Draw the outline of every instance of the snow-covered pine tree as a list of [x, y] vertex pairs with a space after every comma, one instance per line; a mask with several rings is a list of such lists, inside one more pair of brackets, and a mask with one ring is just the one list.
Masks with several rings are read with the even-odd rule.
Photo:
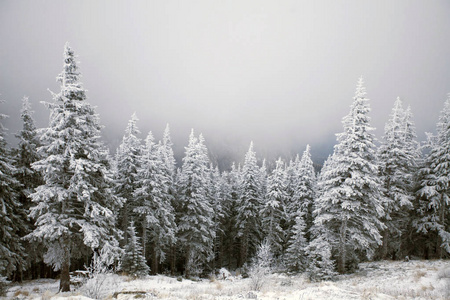
[[338, 254], [337, 263], [339, 273], [346, 273], [348, 256], [355, 255], [357, 251], [361, 251], [370, 257], [374, 252], [375, 247], [381, 244], [380, 230], [386, 228], [380, 220], [384, 213], [380, 199], [381, 191], [375, 152], [374, 137], [369, 123], [370, 119], [368, 115], [370, 110], [362, 78], [358, 82], [355, 96], [349, 114], [343, 118], [344, 132], [337, 135], [338, 144], [335, 146], [331, 164], [327, 166], [326, 174], [323, 174], [320, 190], [321, 194], [315, 203], [315, 226], [324, 230], [331, 236], [332, 245]]
[[[169, 192], [168, 196], [171, 197], [168, 199], [175, 210], [176, 204], [176, 199], [177, 189], [175, 184], [176, 174], [176, 161], [174, 155], [173, 148], [173, 144], [171, 140], [170, 129], [169, 124], [167, 124], [163, 134], [162, 145], [161, 151], [165, 165], [166, 169], [165, 173], [169, 174], [170, 183], [169, 184]], [[168, 257], [172, 274], [176, 273], [175, 272], [176, 256], [176, 247], [174, 243], [169, 250]]]
[[[119, 225], [124, 234], [124, 238], [123, 242], [127, 244], [128, 233], [127, 229], [131, 221], [134, 221], [133, 210], [134, 209], [133, 196], [134, 191], [138, 188], [137, 178], [137, 174], [139, 167], [139, 160], [142, 154], [141, 140], [138, 136], [140, 132], [136, 124], [138, 119], [135, 113], [134, 113], [128, 123], [121, 143], [116, 151], [115, 160], [115, 180], [116, 184], [115, 191], [116, 195], [125, 200], [119, 214]], [[140, 225], [137, 229], [141, 229]]]
[[[382, 219], [387, 227], [383, 232], [382, 259], [400, 257], [402, 235], [409, 222], [409, 212], [413, 207], [412, 201], [414, 200], [411, 183], [414, 174], [416, 162], [416, 158], [411, 148], [413, 141], [413, 134], [411, 131], [411, 127], [407, 125], [407, 117], [400, 98], [397, 98], [391, 113], [390, 118], [385, 127], [385, 133], [381, 144], [378, 150], [379, 170], [379, 175], [382, 183], [383, 191], [383, 206], [385, 211], [385, 215]], [[410, 126], [412, 121], [409, 120]]]
[[241, 193], [237, 208], [237, 217], [236, 219], [238, 231], [238, 237], [240, 241], [240, 266], [247, 262], [254, 254], [261, 241], [261, 229], [260, 212], [262, 207], [261, 184], [261, 172], [257, 165], [256, 154], [253, 149], [253, 142], [251, 142], [248, 152], [246, 154], [241, 176], [241, 185], [240, 189]]
[[288, 197], [287, 190], [286, 175], [284, 167], [284, 163], [280, 157], [276, 162], [276, 166], [272, 173], [267, 180], [267, 193], [265, 198], [265, 202], [262, 208], [262, 226], [266, 241], [269, 244], [273, 254], [277, 257], [283, 254], [285, 243], [285, 233], [281, 226], [281, 222], [286, 219], [284, 207]]
[[305, 250], [307, 258], [307, 264], [306, 271], [308, 276], [310, 280], [314, 281], [327, 280], [331, 279], [337, 274], [335, 270], [335, 264], [332, 258], [332, 248], [327, 238], [327, 234], [323, 232], [316, 232], [317, 234], [308, 245]]
[[142, 277], [148, 275], [150, 268], [147, 266], [145, 258], [142, 252], [142, 246], [138, 236], [136, 234], [136, 230], [132, 221], [128, 229], [128, 241], [125, 247], [121, 262], [121, 270], [126, 273], [130, 276], [137, 277]]
[[166, 165], [167, 171], [172, 179], [172, 182], [175, 174], [176, 168], [176, 161], [174, 157], [174, 153], [172, 148], [173, 144], [171, 140], [169, 123], [167, 124], [163, 134], [162, 144], [162, 148], [163, 160], [164, 161]]
[[15, 165], [17, 169], [16, 177], [22, 185], [20, 200], [25, 209], [29, 209], [31, 202], [27, 195], [32, 193], [36, 187], [42, 184], [42, 176], [35, 170], [30, 165], [40, 159], [40, 157], [37, 150], [41, 145], [32, 114], [31, 105], [27, 97], [23, 97], [22, 103], [21, 118], [23, 122], [23, 129], [16, 134], [18, 141], [18, 148], [14, 150], [15, 158]]
[[[32, 202], [29, 196], [37, 186], [43, 184], [42, 175], [31, 167], [32, 164], [40, 159], [37, 149], [41, 146], [32, 114], [31, 106], [28, 97], [24, 97], [22, 102], [21, 118], [23, 122], [23, 129], [16, 134], [18, 141], [18, 148], [13, 150], [14, 160], [14, 164], [17, 170], [15, 174], [16, 179], [20, 182], [21, 186], [19, 193], [19, 200], [21, 204], [21, 212], [20, 216], [26, 225], [25, 231], [20, 233], [22, 237], [29, 233], [34, 227], [32, 220], [28, 216]], [[28, 255], [27, 258], [27, 266], [30, 267], [30, 264], [41, 260], [42, 253], [40, 252], [40, 248], [24, 241], [24, 246]]]
[[220, 173], [218, 166], [214, 167], [211, 162], [209, 169], [210, 178], [209, 184], [208, 193], [212, 207], [214, 212], [213, 217], [213, 221], [215, 234], [214, 245], [214, 258], [212, 262], [212, 269], [216, 269], [216, 260], [218, 261], [218, 265], [221, 266], [223, 258], [223, 254], [222, 247], [224, 235], [224, 230], [225, 208], [223, 204], [226, 198], [227, 194], [227, 190], [226, 185], [227, 183]]
[[211, 201], [208, 197], [209, 172], [208, 168], [209, 164], [209, 160], [203, 136], [201, 134], [197, 140], [192, 129], [189, 139], [189, 143], [186, 149], [181, 172], [178, 183], [179, 196], [179, 222], [178, 226], [179, 240], [183, 248], [185, 256], [185, 275], [188, 277], [194, 275], [198, 275], [214, 257], [213, 248], [213, 244], [215, 236], [213, 219], [214, 211], [211, 205]]
[[285, 261], [286, 265], [290, 270], [295, 271], [306, 270], [307, 259], [305, 251], [308, 244], [306, 237], [306, 225], [303, 216], [299, 214], [296, 218], [295, 224], [291, 230], [292, 234], [288, 242], [288, 245], [285, 256]]
[[295, 219], [300, 216], [304, 219], [306, 227], [305, 231], [307, 240], [311, 239], [310, 238], [309, 232], [313, 222], [313, 218], [312, 214], [313, 208], [313, 203], [316, 196], [317, 181], [314, 168], [312, 159], [311, 158], [310, 147], [311, 146], [307, 145], [305, 150], [299, 163], [297, 171], [298, 171], [298, 179], [296, 187], [294, 193], [294, 197], [293, 201], [298, 201], [300, 207], [300, 211], [293, 212]]
[[223, 229], [224, 234], [222, 250], [223, 249], [223, 265], [231, 266], [241, 264], [236, 260], [239, 260], [239, 256], [240, 250], [237, 243], [237, 234], [238, 230], [237, 225], [237, 207], [241, 192], [240, 188], [241, 186], [241, 177], [240, 166], [236, 166], [233, 162], [232, 164], [230, 172], [223, 172], [222, 177], [224, 182], [222, 188], [223, 199], [222, 206], [226, 218], [224, 218]]
[[172, 183], [171, 176], [168, 171], [164, 159], [164, 149], [161, 143], [155, 144], [150, 131], [145, 141], [145, 148], [143, 149], [139, 164], [136, 180], [138, 187], [134, 192], [134, 213], [141, 218], [143, 254], [146, 258], [146, 245], [149, 240], [152, 265], [152, 272], [157, 274], [159, 263], [164, 261], [171, 246], [175, 244], [176, 240], [176, 232], [175, 215], [171, 201], [170, 188]]
[[[14, 166], [10, 151], [5, 140], [6, 130], [0, 122], [0, 277], [11, 275], [13, 271], [20, 271], [25, 267], [24, 250], [21, 240], [20, 233], [25, 231], [26, 227], [23, 218], [22, 207], [18, 197], [18, 191], [20, 188], [20, 184], [14, 176], [17, 171]], [[6, 115], [0, 113], [0, 121], [7, 117]]]
[[287, 227], [287, 229], [292, 227], [295, 223], [295, 219], [298, 214], [300, 210], [300, 202], [295, 200], [296, 190], [298, 185], [300, 172], [299, 174], [300, 158], [298, 154], [297, 154], [294, 160], [290, 160], [289, 164], [286, 169], [287, 182], [288, 200], [285, 207], [286, 213], [288, 219], [286, 220], [289, 224]]
[[47, 251], [43, 258], [45, 262], [52, 265], [56, 270], [61, 269], [60, 291], [70, 291], [69, 269], [72, 257], [76, 258], [82, 255], [90, 255], [93, 249], [100, 249], [106, 244], [110, 246], [117, 246], [115, 226], [116, 220], [114, 213], [122, 203], [112, 192], [112, 175], [108, 161], [108, 152], [100, 140], [100, 129], [99, 118], [94, 109], [86, 100], [86, 94], [81, 82], [77, 64], [73, 50], [66, 43], [64, 51], [64, 65], [62, 73], [57, 77], [61, 85], [61, 92], [53, 95], [54, 103], [46, 103], [50, 111], [50, 120], [47, 128], [42, 129], [41, 136], [42, 146], [37, 150], [42, 158], [31, 166], [43, 175], [44, 184], [40, 185], [31, 196], [34, 204], [29, 215], [34, 218], [36, 227], [26, 238], [43, 242]]
[[415, 222], [415, 226], [419, 232], [428, 233], [431, 239], [430, 231], [437, 233], [435, 242], [436, 246], [436, 256], [439, 258], [443, 257], [442, 249], [450, 254], [450, 152], [450, 93], [439, 118], [437, 125], [437, 135], [430, 137], [429, 142], [430, 150], [425, 160], [425, 164], [420, 171], [422, 180], [421, 185], [421, 189], [417, 192], [422, 198], [419, 209], [420, 215], [420, 219]]

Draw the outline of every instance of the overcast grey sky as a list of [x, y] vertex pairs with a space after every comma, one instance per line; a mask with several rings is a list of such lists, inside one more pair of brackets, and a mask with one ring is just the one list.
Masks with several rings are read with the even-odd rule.
[[258, 154], [302, 152], [308, 142], [319, 160], [335, 141], [334, 134], [342, 131], [341, 118], [348, 113], [359, 75], [364, 77], [372, 109], [372, 125], [377, 127], [376, 135], [380, 137], [395, 99], [399, 95], [407, 106], [411, 104], [419, 137], [423, 139], [425, 131], [433, 131], [450, 86], [450, 1], [335, 1], [58, 1], [17, 1], [1, 0], [0, 8], [0, 98], [7, 102], [1, 106], [1, 111], [11, 116], [5, 123], [11, 135], [20, 129], [19, 114], [22, 96], [30, 96], [38, 126], [47, 126], [48, 112], [38, 101], [51, 101], [49, 90], [56, 92], [60, 89], [54, 78], [61, 72], [63, 46], [67, 40], [79, 57], [84, 86], [88, 91], [88, 100], [95, 105], [105, 127], [104, 136], [110, 145], [117, 146], [132, 113], [136, 112], [140, 120], [138, 125], [145, 136], [149, 129], [159, 139], [167, 122], [171, 125], [173, 139], [179, 150], [186, 146], [190, 128], [203, 133], [213, 152], [243, 155], [252, 139]]

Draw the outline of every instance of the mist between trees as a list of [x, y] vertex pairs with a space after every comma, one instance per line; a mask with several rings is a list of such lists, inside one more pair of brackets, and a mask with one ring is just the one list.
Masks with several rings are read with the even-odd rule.
[[411, 109], [404, 107], [400, 99], [396, 100], [379, 146], [375, 145], [369, 115], [370, 108], [362, 77], [358, 81], [350, 111], [343, 119], [334, 150], [318, 173], [313, 164], [310, 147], [292, 159], [259, 163], [251, 142], [242, 164], [234, 163], [226, 170], [221, 170], [211, 162], [203, 135], [191, 132], [180, 169], [176, 164], [168, 125], [161, 141], [156, 141], [151, 132], [143, 136], [139, 130], [137, 115], [131, 117], [121, 143], [114, 154], [110, 154], [101, 139], [101, 128], [98, 115], [87, 100], [73, 50], [65, 44], [63, 72], [57, 77], [62, 90], [52, 94], [54, 101], [46, 104], [50, 113], [49, 127], [39, 129], [35, 126], [29, 101], [24, 97], [21, 115], [23, 129], [17, 133], [18, 147], [11, 149], [5, 141], [5, 128], [0, 126], [0, 191], [1, 207], [0, 274], [12, 280], [18, 280], [60, 275], [60, 291], [70, 290], [70, 271], [88, 267], [93, 256], [111, 271], [137, 276], [160, 273], [181, 274], [187, 277], [205, 276], [223, 267], [251, 274], [272, 271], [306, 272], [312, 280], [328, 279], [339, 273], [353, 272], [362, 260], [401, 259], [407, 257], [448, 258], [450, 251], [450, 99], [446, 101], [437, 124], [437, 132], [420, 145], [417, 140]]

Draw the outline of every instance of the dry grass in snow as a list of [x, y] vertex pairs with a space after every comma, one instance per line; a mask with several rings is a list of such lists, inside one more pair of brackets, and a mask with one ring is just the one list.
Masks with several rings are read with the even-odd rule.
[[[213, 278], [194, 281], [184, 279], [180, 281], [175, 278], [159, 275], [135, 280], [122, 276], [116, 276], [102, 286], [102, 298], [111, 299], [245, 299], [277, 299], [281, 300], [300, 299], [444, 299], [450, 299], [450, 261], [438, 260], [430, 261], [391, 262], [389, 261], [362, 263], [359, 271], [353, 274], [337, 276], [336, 280], [316, 283], [309, 282], [303, 274], [296, 275], [272, 274], [260, 291], [252, 291], [250, 279], [234, 278], [223, 280]], [[11, 299], [90, 299], [84, 296], [82, 287], [70, 293], [57, 293], [59, 282], [55, 280], [37, 280], [10, 287], [7, 297]]]

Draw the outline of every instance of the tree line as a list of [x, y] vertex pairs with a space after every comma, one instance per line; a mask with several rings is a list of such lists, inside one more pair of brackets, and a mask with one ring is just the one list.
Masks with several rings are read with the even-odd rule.
[[450, 251], [450, 98], [446, 101], [437, 124], [437, 135], [429, 135], [422, 145], [418, 143], [410, 107], [405, 109], [401, 100], [396, 100], [379, 146], [375, 145], [375, 139], [368, 115], [370, 108], [363, 81], [359, 79], [349, 114], [342, 119], [343, 131], [338, 134], [334, 150], [317, 175], [313, 165], [310, 147], [290, 161], [277, 160], [272, 168], [268, 169], [265, 161], [258, 161], [252, 142], [242, 164], [233, 164], [229, 170], [220, 170], [210, 160], [204, 137], [191, 132], [182, 162], [178, 169], [173, 152], [169, 126], [165, 130], [162, 140], [156, 141], [150, 131], [142, 141], [137, 115], [133, 115], [127, 125], [122, 141], [114, 155], [110, 154], [102, 141], [99, 117], [87, 100], [73, 49], [65, 45], [63, 71], [57, 78], [61, 86], [59, 93], [52, 93], [53, 102], [45, 103], [50, 112], [49, 127], [39, 129], [35, 126], [29, 101], [24, 97], [21, 115], [23, 129], [16, 134], [18, 146], [12, 149], [5, 142], [5, 128], [0, 124], [0, 275], [17, 280], [60, 274], [60, 291], [70, 291], [70, 272], [88, 265], [94, 254], [102, 258], [105, 265], [135, 276], [160, 273], [183, 274], [188, 277], [205, 275], [221, 267], [245, 270], [261, 244], [268, 245], [280, 270], [308, 273], [312, 279], [322, 279], [353, 271], [360, 261], [370, 259], [401, 259], [405, 257], [448, 258]]

